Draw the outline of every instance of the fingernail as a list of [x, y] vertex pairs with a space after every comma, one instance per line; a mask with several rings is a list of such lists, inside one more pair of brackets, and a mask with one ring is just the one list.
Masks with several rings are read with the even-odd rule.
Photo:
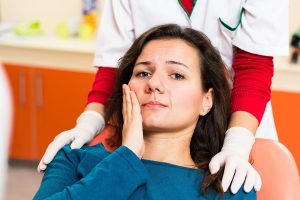
[[231, 191], [234, 195], [235, 194], [237, 193], [238, 189], [239, 188], [233, 187], [232, 186]]
[[226, 192], [228, 188], [225, 186], [226, 185], [222, 183], [222, 187], [224, 192]]
[[251, 189], [250, 188], [245, 186], [244, 189], [244, 190], [246, 193], [250, 192]]
[[[256, 192], [260, 191], [261, 187], [258, 186], [254, 186], [254, 188]], [[250, 190], [249, 189], [249, 191], [250, 191]]]
[[211, 174], [214, 174], [218, 172], [219, 171], [219, 167], [211, 167], [210, 170]]
[[211, 174], [213, 174], [217, 173], [218, 170], [216, 168], [211, 170], [210, 169]]
[[46, 166], [44, 165], [42, 165], [37, 168], [38, 173], [41, 173], [45, 170]]

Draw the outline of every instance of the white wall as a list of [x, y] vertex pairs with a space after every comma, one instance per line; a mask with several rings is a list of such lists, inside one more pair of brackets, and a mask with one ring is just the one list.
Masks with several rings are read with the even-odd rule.
[[[0, 14], [2, 22], [26, 22], [34, 20], [40, 20], [44, 28], [47, 32], [54, 30], [55, 25], [59, 22], [63, 21], [67, 21], [75, 17], [81, 17], [81, 10], [82, 0], [0, 0]], [[102, 0], [98, 0], [99, 4], [99, 11], [101, 6]]]

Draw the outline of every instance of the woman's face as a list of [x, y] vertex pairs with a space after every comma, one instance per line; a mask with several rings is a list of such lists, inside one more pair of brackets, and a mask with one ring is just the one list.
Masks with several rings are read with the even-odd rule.
[[207, 114], [202, 112], [204, 106], [210, 106], [205, 104], [211, 104], [211, 94], [203, 92], [200, 75], [200, 58], [196, 49], [181, 39], [163, 39], [151, 41], [144, 47], [135, 64], [132, 76], [128, 84], [131, 90], [135, 91], [140, 104], [143, 121], [143, 126], [144, 130], [155, 131], [176, 131], [190, 127], [194, 128], [200, 115]]

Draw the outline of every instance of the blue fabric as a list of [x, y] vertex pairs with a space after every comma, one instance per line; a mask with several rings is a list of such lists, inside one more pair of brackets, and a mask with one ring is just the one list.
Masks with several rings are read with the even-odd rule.
[[[200, 188], [203, 178], [201, 171], [197, 169], [188, 168], [162, 162], [146, 160], [140, 160], [131, 150], [124, 146], [122, 146], [112, 153], [107, 152], [101, 143], [93, 147], [85, 146], [80, 149], [72, 150], [69, 146], [65, 146], [48, 166], [40, 187], [38, 191], [33, 199], [83, 199], [118, 200], [127, 199], [140, 200], [145, 199], [150, 200], [187, 199], [189, 200], [220, 199], [218, 194], [214, 190], [210, 190], [207, 198], [200, 192]], [[248, 193], [243, 192], [243, 188], [234, 195], [229, 192], [225, 193], [222, 199], [243, 200], [248, 200], [256, 199], [256, 194], [254, 190]]]

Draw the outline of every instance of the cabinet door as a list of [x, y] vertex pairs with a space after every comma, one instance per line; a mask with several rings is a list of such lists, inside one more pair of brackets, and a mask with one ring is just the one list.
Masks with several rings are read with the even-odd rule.
[[35, 89], [34, 91], [36, 110], [36, 126], [38, 146], [38, 159], [41, 158], [48, 145], [54, 138], [58, 134], [63, 131], [74, 127], [77, 118], [85, 107], [88, 93], [90, 91], [94, 78], [94, 74], [92, 73], [75, 72], [49, 69], [35, 69], [34, 78], [33, 76]]
[[36, 142], [33, 131], [34, 121], [32, 121], [35, 115], [33, 107], [32, 98], [33, 96], [31, 86], [32, 88], [32, 69], [27, 67], [21, 67], [16, 65], [8, 64], [4, 64], [4, 69], [6, 70], [12, 91], [13, 97], [13, 106], [14, 111], [13, 118], [13, 129], [11, 138], [10, 149], [10, 158], [17, 159], [34, 159], [34, 150], [36, 147]]

